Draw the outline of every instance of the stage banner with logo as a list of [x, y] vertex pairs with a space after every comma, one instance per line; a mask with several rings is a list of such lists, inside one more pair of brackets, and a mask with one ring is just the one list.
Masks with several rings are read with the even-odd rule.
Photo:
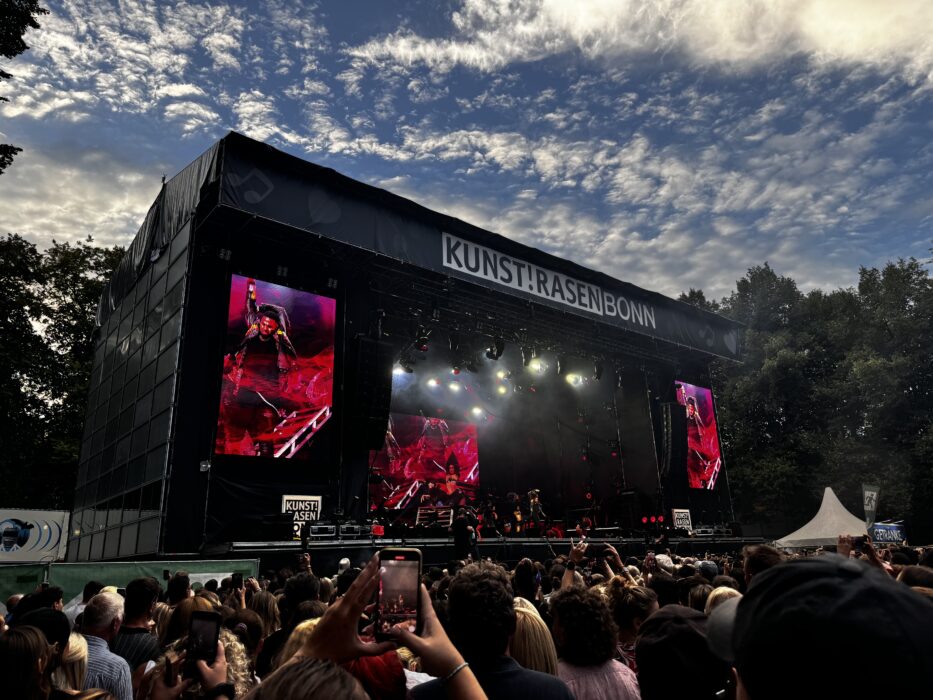
[[11, 510], [1, 509], [0, 517], [0, 564], [52, 562], [63, 559], [66, 551], [70, 513], [63, 511], [23, 510]]
[[684, 529], [688, 531], [693, 531], [690, 509], [673, 509], [672, 512], [673, 526], [677, 529]]
[[890, 543], [899, 544], [906, 540], [906, 533], [903, 523], [892, 524], [884, 523], [872, 523], [868, 529], [874, 543]]
[[293, 540], [301, 540], [301, 529], [305, 523], [317, 521], [320, 517], [322, 496], [296, 495], [282, 495], [282, 514], [292, 514], [293, 530]]
[[876, 514], [878, 502], [880, 495], [880, 486], [863, 484], [862, 489], [863, 502], [866, 526], [870, 526], [874, 522]]

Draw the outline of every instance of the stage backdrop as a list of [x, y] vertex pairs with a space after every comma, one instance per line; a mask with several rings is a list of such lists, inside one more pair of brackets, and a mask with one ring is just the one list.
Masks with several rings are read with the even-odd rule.
[[473, 423], [447, 420], [435, 417], [427, 417], [393, 413], [390, 417], [384, 448], [371, 453], [370, 460], [371, 468], [369, 492], [371, 509], [395, 510], [406, 519], [414, 521], [418, 506], [450, 505], [455, 506], [473, 504], [479, 485], [479, 464], [477, 430]]
[[333, 400], [335, 324], [336, 301], [330, 298], [234, 274], [231, 280], [221, 395], [214, 454], [292, 458], [307, 456], [306, 446], [331, 415]]
[[687, 472], [688, 484], [690, 488], [711, 490], [715, 488], [722, 466], [722, 460], [712, 394], [710, 389], [693, 385], [682, 381], [675, 382], [677, 401], [680, 405], [685, 407], [687, 439]]

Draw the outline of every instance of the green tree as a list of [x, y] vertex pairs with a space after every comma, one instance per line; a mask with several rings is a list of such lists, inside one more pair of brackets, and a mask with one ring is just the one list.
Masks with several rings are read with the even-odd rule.
[[[41, 7], [36, 0], [0, 0], [0, 56], [10, 60], [22, 53], [29, 48], [23, 38], [28, 29], [36, 29], [40, 27], [36, 17], [49, 13], [47, 9]], [[9, 144], [0, 144], [0, 175], [12, 163], [14, 156], [23, 149]], [[0, 69], [0, 81], [13, 77], [8, 73]], [[7, 101], [4, 97], [0, 96], [0, 101]]]
[[27, 507], [70, 508], [76, 472], [94, 344], [94, 317], [104, 283], [123, 255], [122, 247], [102, 248], [94, 245], [91, 239], [76, 244], [55, 243], [46, 251], [38, 251], [35, 245], [16, 235], [9, 235], [0, 242], [0, 283], [5, 291], [0, 298], [0, 327], [4, 338], [13, 340], [0, 346], [0, 363], [4, 377], [0, 389], [0, 420], [11, 429], [1, 431], [0, 446], [10, 477], [4, 488], [5, 503]]

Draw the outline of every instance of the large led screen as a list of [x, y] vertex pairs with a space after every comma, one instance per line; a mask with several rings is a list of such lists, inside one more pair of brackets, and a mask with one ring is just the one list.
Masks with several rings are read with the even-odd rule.
[[254, 456], [285, 459], [307, 457], [311, 440], [332, 415], [336, 301], [330, 298], [234, 274], [231, 281], [221, 395], [214, 454]]
[[683, 382], [675, 382], [678, 403], [685, 407], [687, 434], [687, 467], [688, 483], [691, 488], [714, 490], [722, 465], [722, 460], [711, 390]]
[[427, 417], [393, 413], [390, 417], [383, 449], [371, 453], [370, 504], [373, 509], [382, 508], [409, 512], [413, 518], [419, 506], [466, 506], [475, 501], [479, 483], [479, 463], [476, 425], [468, 422], [449, 421], [438, 417]]

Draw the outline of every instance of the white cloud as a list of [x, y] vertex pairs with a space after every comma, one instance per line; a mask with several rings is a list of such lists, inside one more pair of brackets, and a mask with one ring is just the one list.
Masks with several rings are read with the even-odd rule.
[[127, 245], [135, 234], [147, 210], [160, 191], [162, 170], [143, 170], [126, 165], [99, 151], [84, 151], [66, 159], [49, 155], [33, 147], [27, 147], [3, 175], [3, 195], [0, 199], [0, 231], [18, 233], [45, 246], [53, 239], [60, 241], [77, 241], [91, 235], [102, 245]]
[[591, 59], [614, 60], [627, 56], [680, 52], [693, 62], [739, 70], [804, 54], [817, 64], [854, 64], [901, 71], [915, 79], [929, 78], [933, 69], [933, 4], [925, 0], [812, 0], [717, 2], [705, 0], [463, 0], [461, 9], [451, 14], [452, 38], [423, 37], [404, 29], [346, 50], [349, 56], [377, 67], [387, 61], [406, 66], [421, 64], [443, 73], [459, 65], [486, 72], [577, 50]]

